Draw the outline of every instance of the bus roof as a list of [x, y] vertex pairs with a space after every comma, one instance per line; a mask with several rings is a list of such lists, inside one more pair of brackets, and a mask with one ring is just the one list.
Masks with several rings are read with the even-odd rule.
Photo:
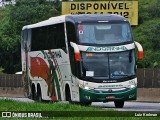
[[67, 15], [61, 15], [63, 16], [52, 17], [47, 20], [42, 21], [34, 24], [24, 26], [22, 29], [22, 30], [27, 29], [35, 28], [45, 26], [54, 24], [61, 23], [65, 22], [65, 16]]
[[92, 21], [129, 21], [127, 19], [119, 15], [113, 14], [83, 14], [81, 15], [70, 15], [66, 16], [66, 21], [83, 22]]
[[81, 23], [79, 22], [95, 21], [128, 21], [127, 19], [119, 15], [113, 14], [81, 14], [79, 15], [63, 15], [55, 17], [52, 17], [47, 20], [42, 21], [34, 24], [24, 26], [22, 29], [22, 30], [27, 29], [35, 28], [44, 26], [51, 25], [59, 23], [63, 23], [68, 21], [76, 23], [77, 22]]

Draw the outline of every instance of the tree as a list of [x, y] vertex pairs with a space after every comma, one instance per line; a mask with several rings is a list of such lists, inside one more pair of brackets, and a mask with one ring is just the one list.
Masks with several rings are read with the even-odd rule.
[[[1, 20], [0, 18], [0, 51], [1, 49], [0, 56], [0, 66], [4, 68], [4, 72], [10, 73], [14, 73], [17, 71], [21, 71], [21, 51], [20, 47], [21, 31], [23, 26], [28, 24], [32, 24], [49, 18], [50, 17], [60, 15], [60, 6], [61, 8], [59, 1], [52, 2], [48, 2], [45, 0], [16, 0], [16, 4], [12, 6], [12, 5], [7, 6], [3, 9], [4, 11], [0, 11], [0, 15], [4, 15], [3, 16]], [[1, 14], [1, 12], [3, 12], [3, 14]]]

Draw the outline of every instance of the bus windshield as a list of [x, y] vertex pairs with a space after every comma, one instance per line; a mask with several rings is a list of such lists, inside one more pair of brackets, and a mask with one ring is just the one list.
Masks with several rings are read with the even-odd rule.
[[134, 50], [129, 50], [131, 51], [127, 51], [115, 53], [91, 53], [81, 52], [82, 60], [82, 77], [88, 79], [86, 78], [103, 79], [120, 79], [133, 76], [134, 74], [135, 76], [135, 61]]
[[83, 44], [109, 44], [120, 43], [125, 42], [132, 41], [132, 37], [130, 28], [129, 24], [125, 22], [126, 23], [82, 23], [78, 25], [78, 28], [79, 42]]

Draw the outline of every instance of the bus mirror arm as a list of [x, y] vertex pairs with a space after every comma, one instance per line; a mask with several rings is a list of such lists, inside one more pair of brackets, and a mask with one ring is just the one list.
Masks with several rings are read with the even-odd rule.
[[138, 59], [141, 60], [142, 60], [144, 56], [143, 49], [140, 43], [139, 43], [135, 41], [136, 42], [134, 42], [138, 50]]
[[70, 42], [70, 43], [74, 50], [75, 60], [78, 62], [80, 62], [80, 52], [78, 47], [77, 44], [76, 44], [72, 42]]

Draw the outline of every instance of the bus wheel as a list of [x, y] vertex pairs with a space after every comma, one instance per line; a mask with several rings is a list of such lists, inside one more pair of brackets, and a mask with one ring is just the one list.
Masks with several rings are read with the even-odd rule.
[[91, 103], [93, 102], [81, 102], [80, 105], [85, 106], [91, 106]]
[[118, 108], [123, 108], [124, 104], [124, 101], [114, 101], [115, 107]]
[[42, 98], [41, 89], [39, 85], [37, 88], [37, 100], [38, 102], [42, 102]]
[[71, 96], [69, 86], [67, 84], [65, 92], [66, 94], [66, 101], [72, 102], [71, 101]]

